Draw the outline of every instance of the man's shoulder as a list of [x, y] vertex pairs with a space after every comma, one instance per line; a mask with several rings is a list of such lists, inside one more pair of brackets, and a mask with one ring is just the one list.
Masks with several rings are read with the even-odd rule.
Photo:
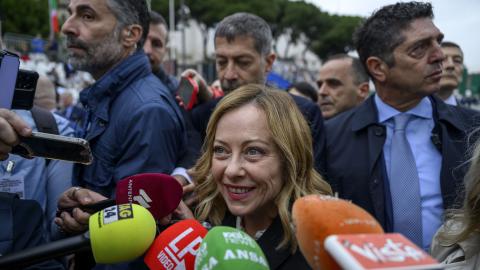
[[461, 106], [459, 106], [447, 105], [448, 108], [466, 117], [462, 119], [472, 120], [477, 119], [480, 117], [480, 111], [475, 110], [467, 107]]
[[303, 97], [302, 97], [295, 95], [291, 95], [290, 93], [290, 95], [294, 101], [301, 110], [315, 110], [315, 108], [318, 108], [318, 105], [311, 101]]
[[480, 126], [480, 112], [472, 109], [460, 106], [449, 105], [444, 103], [437, 103], [436, 109], [440, 119], [445, 120], [462, 129], [469, 130]]
[[293, 99], [299, 109], [309, 123], [310, 124], [315, 123], [319, 124], [323, 126], [323, 119], [321, 111], [318, 105], [315, 103], [305, 98], [294, 95], [290, 95]]
[[206, 102], [198, 105], [193, 108], [191, 113], [193, 117], [204, 117], [208, 119], [212, 113], [214, 109], [221, 99], [221, 97]]
[[[138, 80], [130, 85], [130, 89], [121, 92], [120, 96], [115, 100], [110, 113], [113, 118], [120, 121], [118, 123], [121, 125], [142, 119], [142, 121], [159, 121], [165, 128], [169, 122], [176, 126], [183, 126], [183, 116], [177, 103], [174, 98], [164, 85], [152, 74]], [[151, 128], [157, 128], [157, 126]]]
[[356, 107], [351, 109], [344, 112], [340, 113], [329, 119], [325, 121], [325, 124], [327, 131], [342, 130], [350, 129], [352, 128], [353, 120], [354, 116], [357, 115], [358, 111], [358, 107]]
[[168, 107], [174, 107], [176, 103], [168, 89], [158, 79], [155, 75], [151, 74], [144, 77], [139, 78], [131, 84], [128, 87], [127, 91], [122, 91], [118, 98], [122, 105], [123, 106], [134, 108], [139, 108], [152, 105]]

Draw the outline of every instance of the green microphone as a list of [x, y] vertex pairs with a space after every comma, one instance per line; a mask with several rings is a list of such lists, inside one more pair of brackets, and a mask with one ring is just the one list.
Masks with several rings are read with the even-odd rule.
[[234, 270], [238, 269], [255, 270], [266, 270], [270, 269], [266, 258], [263, 252], [254, 239], [244, 232], [231, 227], [217, 226], [210, 230], [203, 240], [199, 248], [195, 261], [195, 270]]

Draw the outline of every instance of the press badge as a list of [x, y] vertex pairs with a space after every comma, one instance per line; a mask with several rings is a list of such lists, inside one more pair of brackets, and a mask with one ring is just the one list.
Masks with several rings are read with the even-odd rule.
[[20, 175], [16, 175], [11, 173], [14, 171], [15, 166], [15, 162], [10, 160], [11, 161], [8, 161], [6, 165], [5, 172], [1, 177], [0, 175], [0, 192], [4, 192], [13, 193], [17, 194], [21, 199], [24, 199], [25, 188], [24, 185], [24, 177]]

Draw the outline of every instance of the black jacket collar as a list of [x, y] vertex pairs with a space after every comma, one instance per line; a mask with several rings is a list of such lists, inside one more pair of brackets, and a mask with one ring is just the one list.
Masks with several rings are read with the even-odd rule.
[[[283, 235], [283, 230], [281, 222], [279, 215], [272, 221], [272, 223], [264, 233], [257, 241], [265, 255], [269, 264], [270, 269], [274, 270], [279, 268], [283, 262], [293, 255], [290, 251], [290, 248], [277, 249], [278, 244], [281, 242]], [[237, 226], [236, 225], [236, 217], [229, 213], [227, 213], [222, 223], [222, 225], [233, 227]], [[296, 251], [299, 252], [299, 250]]]

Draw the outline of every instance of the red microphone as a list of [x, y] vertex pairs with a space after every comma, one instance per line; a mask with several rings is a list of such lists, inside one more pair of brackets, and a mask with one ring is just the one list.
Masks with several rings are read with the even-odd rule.
[[207, 230], [197, 221], [193, 219], [188, 219], [176, 223], [172, 225], [165, 230], [156, 238], [144, 257], [144, 261], [149, 268], [153, 270], [164, 270], [179, 269], [194, 270], [195, 257], [203, 239], [207, 235]]
[[144, 173], [142, 174], [137, 174], [133, 176], [127, 177], [118, 182], [116, 190], [116, 204], [133, 203], [138, 204], [149, 210], [151, 212], [155, 219], [160, 219], [170, 214], [178, 207], [183, 195], [183, 189], [179, 182], [173, 177], [169, 175], [157, 173]]
[[[118, 204], [132, 203], [140, 205], [149, 210], [156, 220], [163, 218], [173, 212], [178, 206], [182, 198], [183, 190], [180, 184], [176, 179], [169, 175], [158, 173], [144, 173], [127, 177], [119, 181], [116, 188], [116, 199], [107, 199], [93, 204], [78, 206], [81, 210], [91, 213], [95, 213], [105, 208]], [[63, 211], [71, 212], [74, 208], [64, 208], [57, 211], [57, 216]]]

